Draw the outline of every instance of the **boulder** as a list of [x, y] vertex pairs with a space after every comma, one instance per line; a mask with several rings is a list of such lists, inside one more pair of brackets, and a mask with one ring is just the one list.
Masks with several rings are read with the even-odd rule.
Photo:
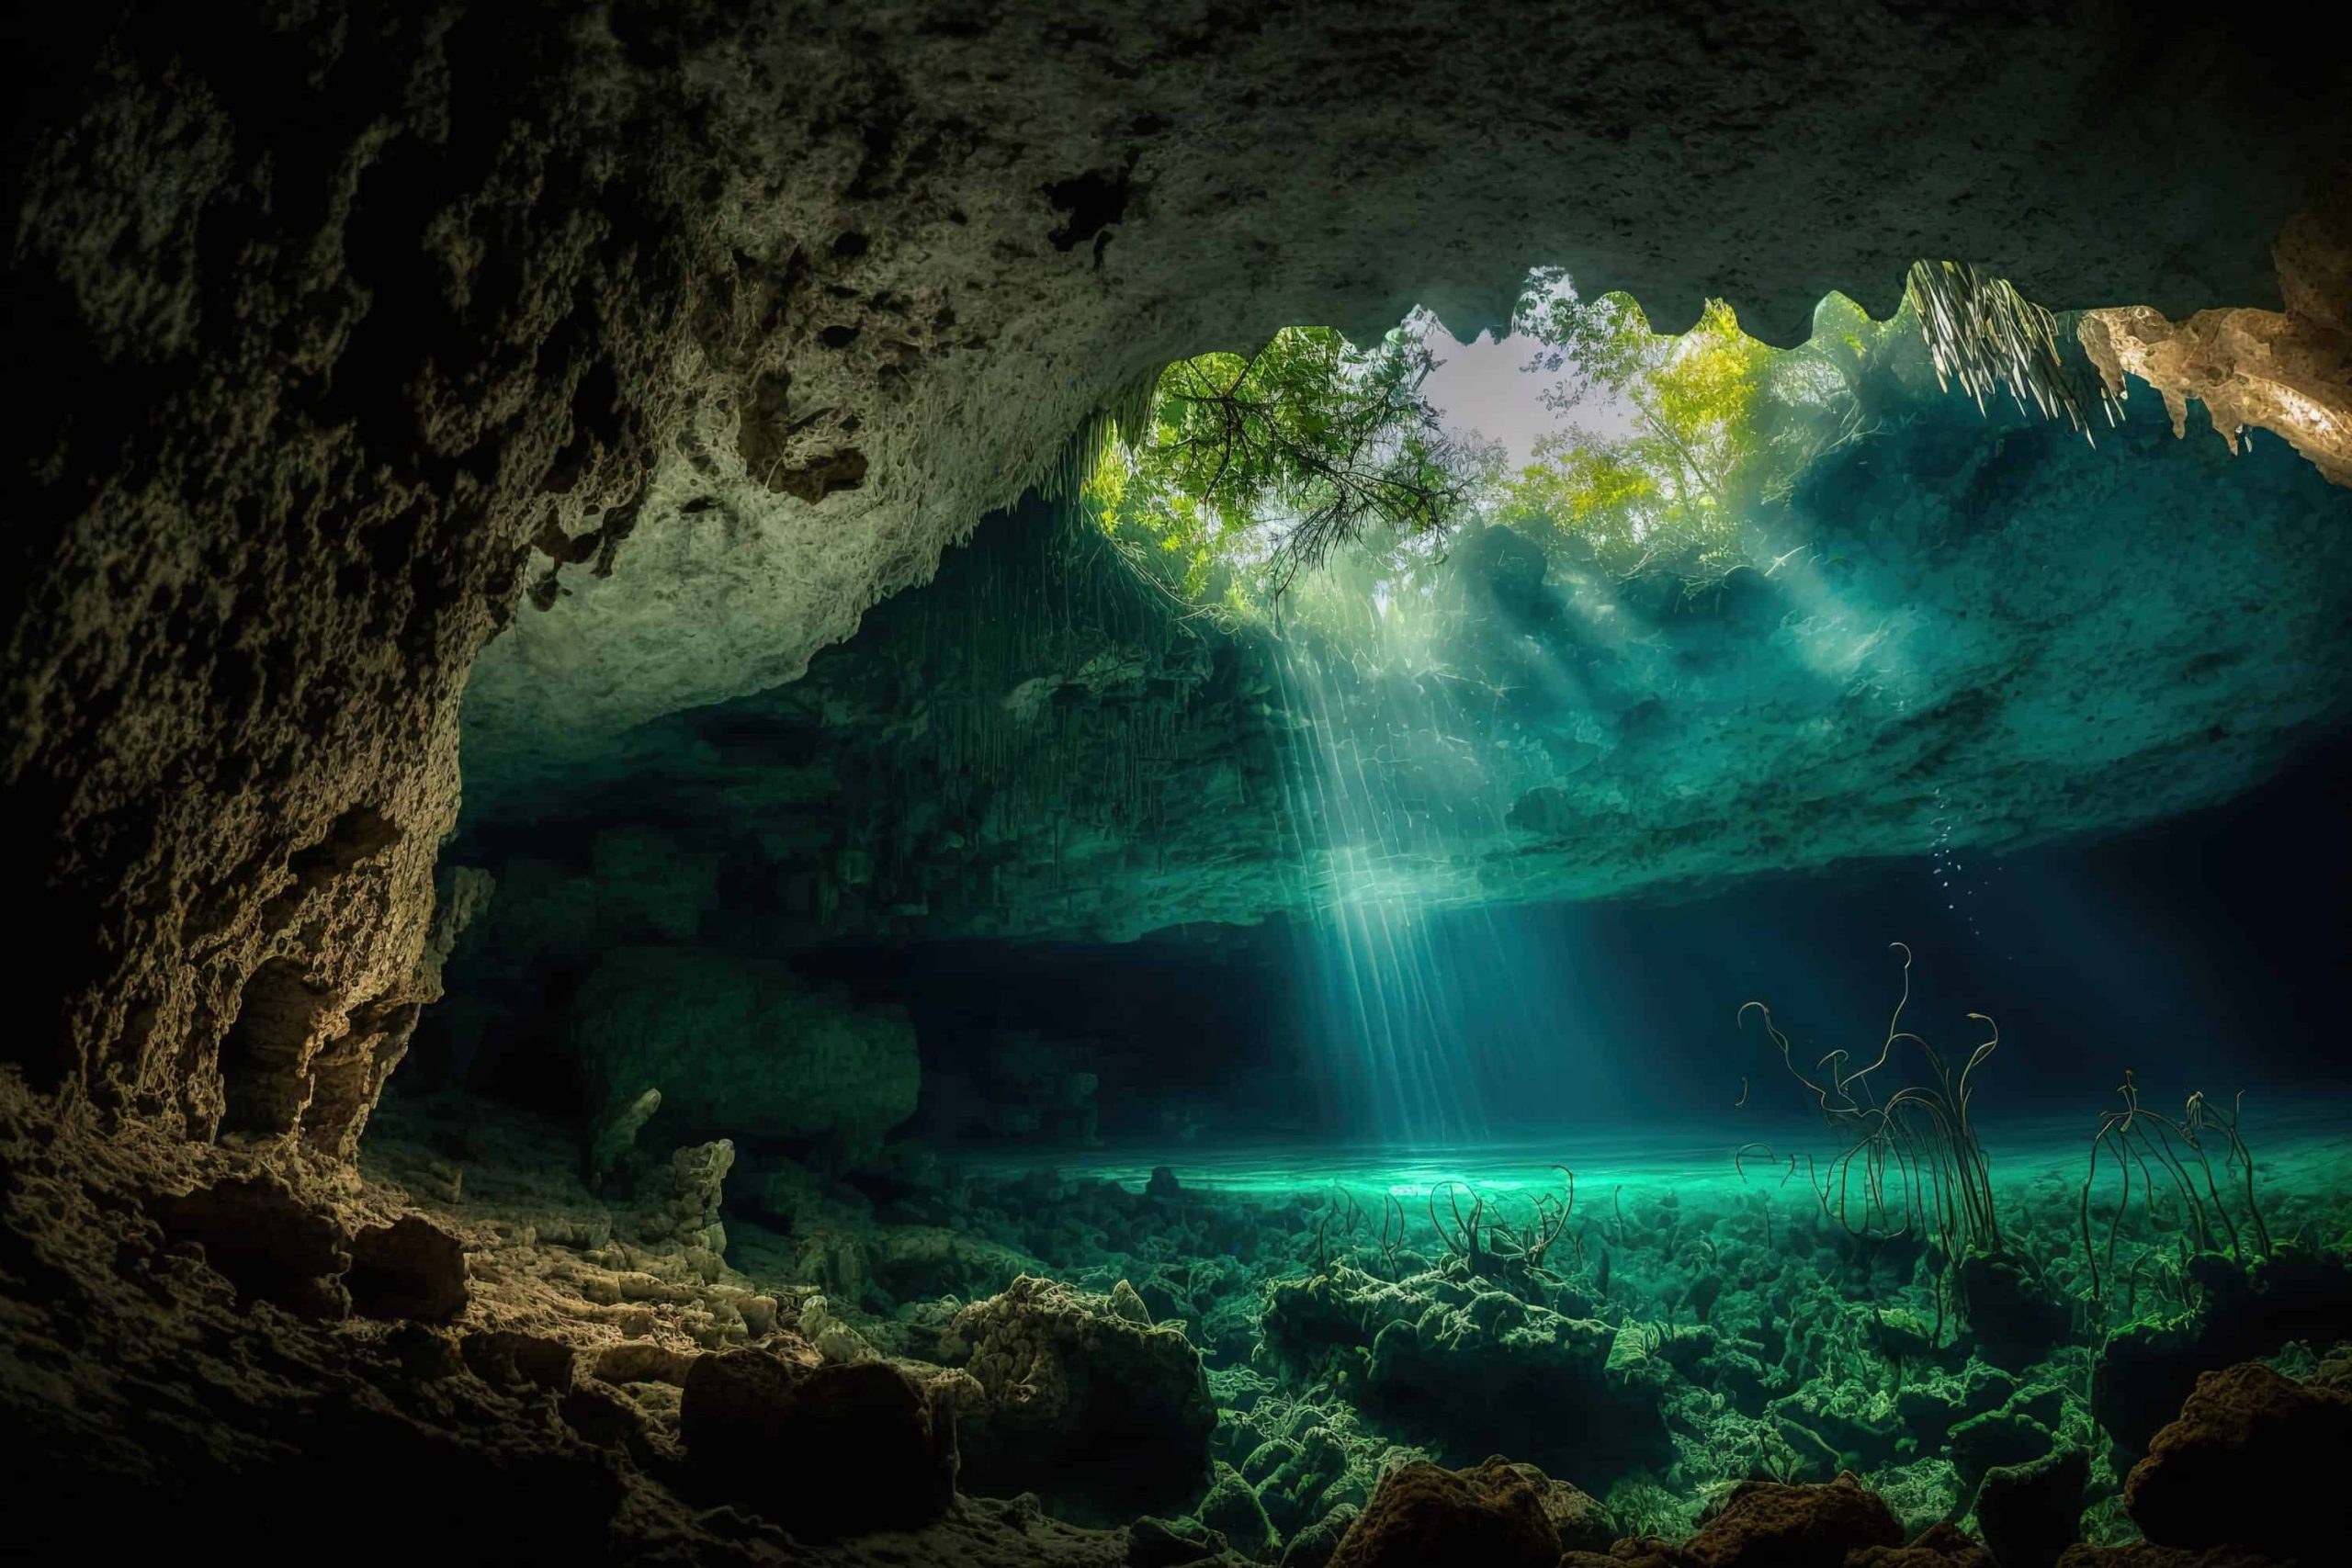
[[2339, 1497], [2320, 1482], [2312, 1467], [2352, 1453], [2352, 1392], [2295, 1382], [2256, 1361], [2201, 1375], [2176, 1421], [2159, 1431], [2123, 1484], [2125, 1507], [2150, 1542], [2191, 1550], [2232, 1546], [2317, 1562], [2344, 1561], [2349, 1553]]
[[464, 1365], [485, 1382], [496, 1386], [537, 1386], [560, 1394], [571, 1390], [575, 1382], [577, 1353], [571, 1346], [558, 1340], [514, 1331], [501, 1330], [464, 1335], [458, 1345]]
[[200, 1245], [205, 1261], [233, 1283], [242, 1300], [260, 1299], [312, 1317], [341, 1318], [348, 1314], [351, 1303], [341, 1278], [352, 1262], [342, 1229], [328, 1213], [303, 1201], [288, 1185], [266, 1177], [224, 1179], [181, 1195], [162, 1198], [153, 1204], [153, 1214], [169, 1239]]
[[1233, 1549], [1253, 1559], [1278, 1543], [1278, 1534], [1249, 1483], [1230, 1466], [1217, 1465], [1211, 1487], [1194, 1512], [1203, 1525], [1223, 1536]]
[[1109, 1299], [1024, 1274], [1000, 1294], [962, 1309], [943, 1336], [942, 1352], [970, 1373], [982, 1393], [963, 1426], [966, 1490], [989, 1496], [1035, 1491], [1076, 1518], [1133, 1518], [1137, 1512], [1188, 1508], [1212, 1482], [1210, 1446], [1217, 1417], [1198, 1352], [1177, 1327], [1143, 1325], [1115, 1313]]
[[1603, 1505], [1568, 1482], [1550, 1478], [1535, 1465], [1521, 1463], [1510, 1467], [1535, 1488], [1544, 1515], [1558, 1537], [1562, 1551], [1607, 1551], [1618, 1535], [1614, 1518]]
[[2068, 1444], [2027, 1462], [1993, 1467], [1983, 1476], [1976, 1501], [1977, 1524], [1987, 1546], [2002, 1568], [2048, 1568], [2080, 1535], [2083, 1494], [2090, 1477], [2089, 1455]]
[[692, 1485], [712, 1502], [736, 1502], [796, 1532], [822, 1536], [918, 1527], [944, 1514], [953, 1499], [957, 1466], [955, 1420], [943, 1393], [926, 1389], [887, 1362], [807, 1366], [754, 1348], [701, 1356], [685, 1374], [678, 1420]]
[[352, 1263], [345, 1280], [354, 1311], [368, 1317], [449, 1323], [463, 1314], [469, 1303], [466, 1261], [460, 1239], [420, 1216], [410, 1213], [387, 1225], [361, 1229], [350, 1240]]
[[2176, 1548], [2139, 1542], [2112, 1548], [2081, 1543], [2067, 1549], [2058, 1560], [2057, 1568], [2280, 1568], [2279, 1561], [2267, 1554], [2229, 1548], [2200, 1550]]
[[1909, 1544], [1898, 1547], [1875, 1545], [1849, 1551], [1843, 1568], [1996, 1568], [1992, 1552], [1949, 1520], [1931, 1525]]
[[1451, 1472], [1429, 1461], [1408, 1462], [1385, 1477], [1329, 1561], [1329, 1568], [1417, 1568], [1434, 1563], [1478, 1564], [1480, 1568], [1555, 1568], [1562, 1555], [1558, 1536], [1545, 1515], [1542, 1490], [1517, 1468], [1496, 1459], [1476, 1467]]
[[1699, 1568], [1841, 1568], [1848, 1551], [1873, 1546], [1898, 1546], [1904, 1541], [1901, 1529], [1886, 1503], [1850, 1474], [1823, 1484], [1745, 1483], [1735, 1491], [1722, 1511], [1688, 1543], [1683, 1553]]
[[1354, 1504], [1342, 1503], [1319, 1519], [1300, 1529], [1292, 1535], [1280, 1560], [1280, 1568], [1327, 1568], [1361, 1511]]

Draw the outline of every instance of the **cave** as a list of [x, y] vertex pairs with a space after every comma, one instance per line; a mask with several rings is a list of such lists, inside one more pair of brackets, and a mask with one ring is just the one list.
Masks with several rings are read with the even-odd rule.
[[2343, 1529], [2312, 1465], [2352, 1450], [2352, 1070], [2340, 1046], [2352, 851], [2352, 57], [2289, 19], [2121, 5], [1142, 5], [311, 2], [30, 10], [12, 18], [10, 320], [28, 374], [6, 481], [5, 863], [20, 908], [0, 1079], [0, 1389], [18, 1551], [313, 1550], [355, 1562], [1804, 1568], [2249, 1568], [2341, 1561]]

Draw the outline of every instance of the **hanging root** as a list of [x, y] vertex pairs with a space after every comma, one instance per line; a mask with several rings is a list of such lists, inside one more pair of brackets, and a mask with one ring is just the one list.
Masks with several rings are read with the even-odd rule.
[[1148, 436], [1161, 370], [1156, 366], [1124, 388], [1078, 429], [1034, 484], [1045, 501], [1074, 508], [1089, 480], [1115, 445], [1133, 452]]
[[[2007, 279], [1985, 277], [1968, 263], [1915, 262], [1907, 276], [1904, 298], [1918, 316], [1940, 386], [1958, 381], [1982, 411], [1995, 389], [2006, 389], [2022, 412], [2030, 400], [2048, 419], [2063, 418], [2091, 441], [2092, 430], [2060, 353], [2052, 313], [2023, 298]], [[2118, 402], [2101, 383], [2098, 402], [2109, 424], [2120, 423]]]

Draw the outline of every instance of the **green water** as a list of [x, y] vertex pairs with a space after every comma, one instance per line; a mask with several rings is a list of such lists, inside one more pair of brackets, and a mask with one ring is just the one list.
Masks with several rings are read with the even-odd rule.
[[1819, 1125], [1716, 1112], [1668, 1129], [1569, 1129], [1549, 1141], [1384, 1146], [1223, 1143], [964, 1155], [948, 1165], [977, 1218], [1075, 1284], [1109, 1292], [1122, 1280], [1201, 1347], [1218, 1408], [1216, 1458], [1256, 1499], [1278, 1538], [1369, 1492], [1383, 1469], [1413, 1455], [1464, 1465], [1497, 1452], [1537, 1464], [1604, 1499], [1620, 1531], [1677, 1536], [1724, 1485], [1745, 1479], [1825, 1480], [1851, 1470], [1883, 1493], [1909, 1531], [1947, 1517], [1976, 1527], [1979, 1504], [2010, 1474], [2082, 1456], [2081, 1539], [2130, 1540], [2120, 1480], [2201, 1371], [2255, 1358], [2305, 1372], [2352, 1330], [2352, 1106], [2325, 1101], [2246, 1113], [2239, 1129], [2256, 1164], [2250, 1204], [2244, 1168], [2207, 1133], [2212, 1188], [2120, 1187], [2110, 1160], [2084, 1186], [2094, 1117], [1998, 1123], [1984, 1134], [1998, 1244], [1967, 1244], [1899, 1202], [1838, 1204], [1838, 1145]]

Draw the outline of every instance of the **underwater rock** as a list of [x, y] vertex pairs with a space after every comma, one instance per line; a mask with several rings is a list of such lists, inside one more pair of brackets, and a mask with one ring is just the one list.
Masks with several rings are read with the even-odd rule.
[[387, 1225], [363, 1228], [350, 1239], [352, 1263], [345, 1280], [354, 1311], [365, 1316], [446, 1323], [463, 1315], [468, 1304], [467, 1266], [460, 1239], [418, 1215], [410, 1213]]
[[1172, 1168], [1161, 1165], [1153, 1168], [1144, 1189], [1144, 1196], [1157, 1201], [1170, 1202], [1181, 1201], [1184, 1195], [1181, 1184]]
[[2144, 1452], [2158, 1430], [2174, 1420], [2203, 1374], [2213, 1369], [2270, 1355], [2294, 1338], [2323, 1345], [2352, 1337], [2352, 1262], [2283, 1242], [2247, 1267], [2217, 1254], [2194, 1255], [2188, 1270], [2199, 1291], [2198, 1306], [2187, 1314], [2131, 1323], [2112, 1333], [2092, 1376], [2093, 1412], [2100, 1425], [2134, 1453]]
[[1884, 1501], [1849, 1474], [1842, 1474], [1830, 1483], [1794, 1485], [1766, 1482], [1747, 1483], [1736, 1489], [1723, 1509], [1682, 1550], [1696, 1568], [1841, 1568], [1848, 1551], [1872, 1546], [1898, 1546], [1904, 1541], [1901, 1529]]
[[1319, 1519], [1293, 1533], [1280, 1560], [1280, 1568], [1327, 1568], [1361, 1511], [1355, 1504], [1341, 1504]]
[[1215, 1467], [1215, 1478], [1208, 1492], [1193, 1512], [1204, 1525], [1221, 1535], [1234, 1549], [1254, 1559], [1280, 1542], [1278, 1532], [1248, 1481], [1231, 1467], [1220, 1464]]
[[2143, 1541], [2118, 1546], [2078, 1544], [2069, 1547], [2059, 1558], [2055, 1568], [2283, 1568], [2279, 1560], [2268, 1554], [2228, 1547], [2199, 1550], [2161, 1546]]
[[667, 1175], [667, 1192], [649, 1232], [649, 1237], [683, 1250], [703, 1249], [714, 1255], [723, 1255], [728, 1241], [719, 1217], [725, 1179], [733, 1165], [736, 1152], [731, 1140], [722, 1139], [674, 1150]]
[[311, 1317], [339, 1318], [348, 1314], [351, 1300], [341, 1278], [352, 1262], [341, 1228], [329, 1214], [304, 1202], [288, 1185], [265, 1176], [227, 1179], [177, 1196], [164, 1197], [153, 1204], [153, 1213], [168, 1237], [200, 1245], [205, 1260], [237, 1287], [240, 1296], [264, 1300]]
[[1562, 1551], [1606, 1551], [1617, 1536], [1617, 1526], [1609, 1510], [1600, 1502], [1568, 1482], [1549, 1477], [1535, 1465], [1518, 1462], [1510, 1467], [1536, 1489], [1543, 1512], [1559, 1538]]
[[842, 996], [813, 990], [784, 964], [688, 947], [632, 947], [611, 953], [594, 968], [573, 1001], [569, 1034], [600, 1116], [620, 1115], [650, 1084], [661, 1086], [662, 1121], [689, 1135], [836, 1141], [851, 1152], [876, 1147], [885, 1131], [914, 1113], [921, 1069], [913, 1030], [900, 1010], [856, 1008]]
[[2030, 1386], [2016, 1393], [1997, 1409], [1972, 1416], [1951, 1427], [1949, 1437], [1949, 1456], [1964, 1489], [1973, 1490], [1992, 1467], [2026, 1463], [2050, 1453], [2056, 1440], [2053, 1430], [2063, 1417], [2064, 1401], [2058, 1390]]
[[963, 1422], [966, 1490], [980, 1495], [1036, 1491], [1053, 1506], [1108, 1517], [1191, 1503], [1212, 1480], [1210, 1447], [1217, 1417], [1197, 1349], [1175, 1328], [1145, 1326], [1115, 1314], [1107, 1297], [1088, 1294], [1051, 1280], [1024, 1274], [1001, 1293], [959, 1311], [943, 1340], [943, 1352], [977, 1380], [984, 1397]]
[[1849, 1551], [1843, 1568], [1996, 1568], [1992, 1553], [1951, 1521], [1939, 1521], [1928, 1527], [1906, 1546], [1872, 1545]]
[[2015, 1374], [1973, 1359], [1958, 1373], [1938, 1371], [1922, 1381], [1906, 1383], [1896, 1395], [1897, 1413], [1902, 1425], [1924, 1443], [1939, 1442], [1951, 1427], [1967, 1418], [2000, 1408], [2019, 1386]]
[[942, 1392], [922, 1388], [897, 1368], [879, 1361], [809, 1367], [756, 1348], [702, 1355], [686, 1372], [677, 1415], [691, 1481], [713, 1498], [741, 1503], [789, 1529], [821, 1534], [918, 1526], [944, 1514], [953, 1499], [957, 1468], [956, 1426]]
[[1125, 1568], [1181, 1568], [1221, 1557], [1229, 1548], [1224, 1535], [1193, 1518], [1166, 1519], [1145, 1516], [1130, 1526]]
[[2352, 1454], [2352, 1392], [2294, 1382], [2259, 1363], [2249, 1362], [2201, 1376], [2176, 1422], [2161, 1430], [2124, 1482], [2124, 1506], [2151, 1543], [2193, 1549], [2234, 1546], [2319, 1562], [2341, 1560], [2345, 1532], [2341, 1497], [2315, 1482], [2310, 1467], [2323, 1456]]
[[2069, 1444], [2028, 1462], [1995, 1466], [1983, 1476], [1974, 1505], [1978, 1527], [2001, 1568], [2048, 1568], [2081, 1534], [2082, 1496], [2090, 1476], [2090, 1459], [2085, 1451]]
[[562, 1341], [511, 1330], [495, 1330], [466, 1334], [458, 1341], [463, 1364], [483, 1381], [495, 1386], [535, 1386], [562, 1394], [574, 1388], [578, 1356], [574, 1348]]
[[2070, 1311], [2039, 1279], [2008, 1258], [1972, 1252], [1961, 1260], [1958, 1286], [1968, 1329], [1994, 1361], [2019, 1368], [2039, 1359], [2067, 1337], [2072, 1325]]
[[1603, 1322], [1568, 1317], [1478, 1280], [1434, 1271], [1391, 1284], [1345, 1266], [1302, 1280], [1276, 1280], [1268, 1287], [1262, 1330], [1270, 1353], [1298, 1367], [1316, 1367], [1336, 1352], [1354, 1355], [1368, 1346], [1362, 1383], [1366, 1407], [1385, 1412], [1445, 1453], [1456, 1456], [1499, 1445], [1555, 1471], [1588, 1473], [1603, 1464], [1615, 1471], [1672, 1455], [1660, 1413], [1659, 1384], [1674, 1374], [1637, 1331], [1638, 1356], [1626, 1351], [1627, 1335]]
[[632, 1150], [638, 1133], [661, 1108], [662, 1099], [659, 1088], [650, 1088], [635, 1097], [609, 1106], [593, 1121], [590, 1139], [589, 1173], [592, 1185], [601, 1182]]
[[1426, 1461], [1407, 1464], [1385, 1476], [1328, 1562], [1329, 1568], [1419, 1568], [1430, 1563], [1477, 1563], [1482, 1568], [1555, 1568], [1563, 1553], [1559, 1540], [1545, 1514], [1541, 1490], [1514, 1466], [1498, 1458], [1473, 1468], [1450, 1472]]

